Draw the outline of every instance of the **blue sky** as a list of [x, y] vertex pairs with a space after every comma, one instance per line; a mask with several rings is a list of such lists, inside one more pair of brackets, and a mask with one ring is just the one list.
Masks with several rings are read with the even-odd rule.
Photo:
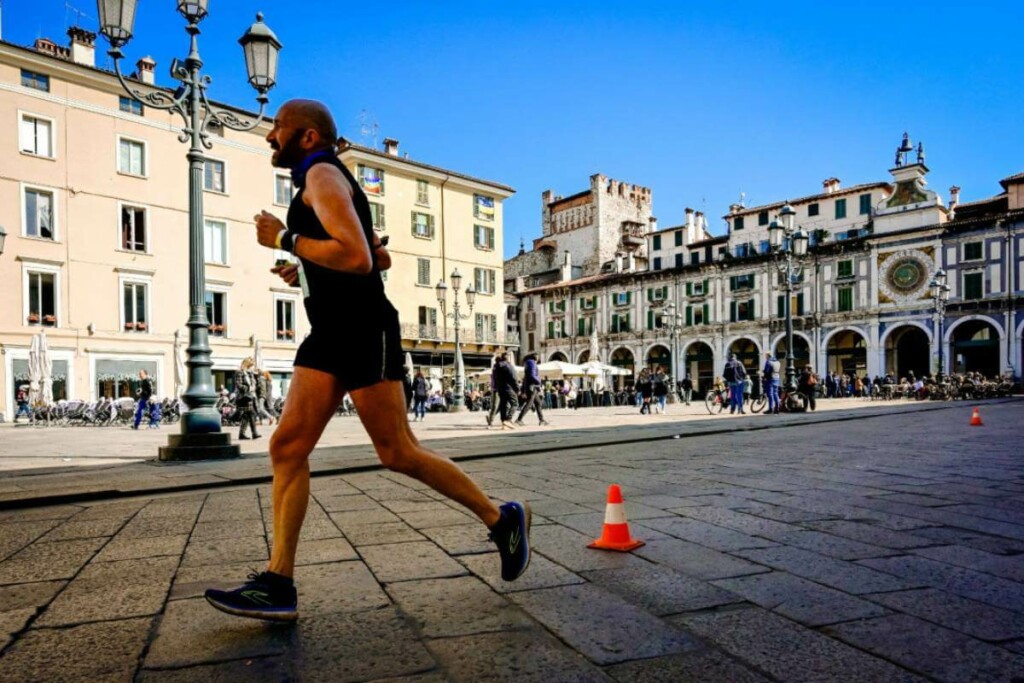
[[[259, 9], [285, 46], [271, 105], [299, 95], [328, 102], [344, 136], [362, 143], [361, 121], [378, 123], [378, 140], [395, 136], [412, 158], [511, 185], [518, 193], [505, 204], [505, 254], [539, 235], [540, 193], [549, 187], [564, 196], [585, 189], [595, 172], [653, 188], [654, 210], [662, 227], [681, 223], [685, 206], [706, 210], [713, 233], [723, 232], [722, 216], [743, 191], [748, 206], [813, 193], [834, 174], [846, 185], [885, 179], [903, 130], [926, 144], [930, 186], [946, 198], [950, 184], [962, 186], [964, 202], [998, 193], [998, 179], [1024, 170], [1024, 53], [1019, 48], [1024, 2], [931, 3], [601, 2], [432, 1], [341, 3], [323, 0], [212, 0], [199, 44], [215, 98], [244, 106], [253, 104], [237, 40]], [[187, 39], [171, 0], [141, 1], [134, 39], [126, 51], [131, 62], [148, 53], [158, 61], [157, 78], [166, 85], [169, 60], [187, 52]], [[60, 41], [74, 15], [58, 0], [8, 0], [3, 3], [3, 39], [25, 45], [42, 35]], [[96, 3], [72, 0], [84, 12], [83, 26], [95, 29]]]

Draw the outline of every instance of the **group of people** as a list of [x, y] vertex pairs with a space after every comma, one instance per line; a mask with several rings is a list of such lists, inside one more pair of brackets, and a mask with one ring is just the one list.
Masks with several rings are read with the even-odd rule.
[[657, 413], [664, 414], [668, 396], [670, 392], [670, 380], [662, 366], [658, 366], [652, 371], [647, 368], [642, 369], [637, 379], [636, 394], [636, 402], [640, 409], [640, 414], [648, 414]]
[[[722, 375], [715, 378], [715, 389], [727, 393], [730, 414], [746, 414], [745, 405], [751, 401], [753, 394], [753, 379], [743, 363], [733, 352], [729, 357], [723, 369]], [[783, 410], [781, 389], [785, 376], [781, 360], [768, 352], [761, 370], [761, 389], [767, 401], [766, 415], [777, 415]], [[797, 392], [804, 396], [809, 410], [816, 410], [816, 397], [819, 380], [811, 365], [807, 365], [798, 370], [796, 378]]]
[[[540, 426], [548, 424], [543, 415], [543, 402], [541, 398], [544, 384], [541, 379], [536, 354], [531, 353], [524, 357], [524, 371], [521, 385], [516, 376], [515, 369], [509, 361], [508, 354], [503, 352], [496, 355], [491, 374], [491, 398], [489, 411], [486, 419], [488, 427], [492, 426], [496, 412], [500, 417], [501, 429], [511, 429], [525, 425], [524, 418], [531, 410], [536, 412]], [[519, 412], [513, 424], [512, 417], [518, 406]]]
[[[245, 440], [262, 438], [257, 431], [257, 420], [261, 426], [265, 420], [272, 425], [275, 421], [275, 414], [273, 408], [273, 381], [269, 371], [257, 368], [253, 357], [246, 357], [234, 375], [234, 402], [240, 424], [238, 439]], [[222, 398], [227, 392], [222, 386]], [[245, 435], [247, 428], [252, 436]]]

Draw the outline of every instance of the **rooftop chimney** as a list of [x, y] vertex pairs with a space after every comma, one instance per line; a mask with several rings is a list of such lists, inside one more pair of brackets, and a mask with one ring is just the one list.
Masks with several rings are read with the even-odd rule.
[[140, 59], [136, 64], [136, 76], [139, 81], [151, 85], [155, 85], [155, 71], [156, 63], [151, 56], [147, 56]]
[[572, 263], [571, 252], [565, 249], [563, 263], [561, 270], [561, 281], [569, 281], [573, 279], [572, 274]]
[[652, 216], [649, 219], [649, 228], [651, 232], [656, 232], [658, 229], [658, 221], [656, 217]]
[[385, 138], [383, 141], [384, 149], [385, 153], [389, 155], [395, 156], [399, 155], [398, 149], [399, 145], [399, 141], [397, 139], [389, 138]]
[[91, 67], [95, 67], [95, 45], [96, 33], [91, 32], [76, 26], [73, 26], [67, 30], [67, 35], [71, 38], [70, 51], [71, 60], [75, 63]]
[[949, 188], [950, 196], [948, 210], [949, 208], [949, 218], [953, 220], [955, 210], [959, 203], [959, 196], [961, 188], [955, 185]]
[[823, 181], [823, 189], [825, 194], [831, 194], [836, 192], [840, 190], [841, 182], [838, 178], [830, 177]]

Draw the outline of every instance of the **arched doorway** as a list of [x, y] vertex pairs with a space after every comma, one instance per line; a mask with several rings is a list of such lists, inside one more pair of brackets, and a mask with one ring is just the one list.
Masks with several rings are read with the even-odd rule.
[[758, 345], [753, 341], [747, 338], [739, 338], [731, 343], [728, 350], [728, 354], [735, 354], [739, 360], [743, 363], [749, 375], [753, 378], [760, 375], [760, 351]]
[[683, 355], [684, 359], [683, 369], [690, 377], [694, 384], [694, 392], [699, 395], [711, 388], [715, 374], [714, 363], [714, 356], [712, 348], [706, 343], [697, 341], [690, 344], [686, 349]]
[[548, 360], [551, 361], [555, 361], [568, 362], [568, 358], [564, 353], [560, 352], [555, 352], [551, 354]]
[[867, 344], [865, 338], [860, 332], [850, 329], [845, 329], [836, 333], [829, 338], [826, 350], [827, 359], [826, 368], [829, 372], [842, 374], [862, 376], [866, 376]]
[[671, 375], [672, 371], [671, 366], [672, 362], [670, 350], [665, 346], [659, 344], [654, 346], [648, 351], [646, 361], [646, 367], [656, 370], [658, 366], [661, 366], [666, 374]]
[[590, 359], [590, 350], [585, 348], [579, 355], [577, 363], [582, 364], [588, 362]]
[[993, 377], [999, 375], [999, 333], [995, 326], [983, 320], [969, 320], [956, 326], [952, 333], [951, 341], [952, 355], [952, 367], [954, 373], [978, 372], [987, 377]]
[[[794, 363], [795, 367], [798, 372], [806, 365], [811, 364], [810, 357], [810, 346], [806, 338], [798, 334], [794, 334], [793, 338], [794, 356]], [[775, 357], [782, 363], [783, 373], [787, 364], [786, 336], [782, 335], [775, 344], [774, 353]]]
[[930, 343], [927, 333], [919, 327], [912, 325], [903, 325], [891, 331], [886, 339], [885, 348], [886, 359], [885, 372], [894, 372], [897, 378], [908, 377], [912, 371], [916, 377], [923, 377], [931, 374], [931, 352]]
[[613, 352], [610, 358], [610, 365], [628, 370], [629, 374], [625, 375], [615, 376], [614, 380], [616, 389], [620, 390], [634, 383], [634, 357], [631, 351], [625, 347], [620, 347]]

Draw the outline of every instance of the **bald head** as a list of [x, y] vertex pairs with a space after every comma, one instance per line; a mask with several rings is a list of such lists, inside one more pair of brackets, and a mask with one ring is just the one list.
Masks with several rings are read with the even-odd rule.
[[278, 113], [278, 118], [283, 118], [289, 127], [300, 129], [310, 129], [316, 132], [323, 142], [324, 146], [333, 146], [338, 137], [335, 123], [332, 116], [326, 106], [318, 101], [306, 99], [292, 99], [283, 104]]

